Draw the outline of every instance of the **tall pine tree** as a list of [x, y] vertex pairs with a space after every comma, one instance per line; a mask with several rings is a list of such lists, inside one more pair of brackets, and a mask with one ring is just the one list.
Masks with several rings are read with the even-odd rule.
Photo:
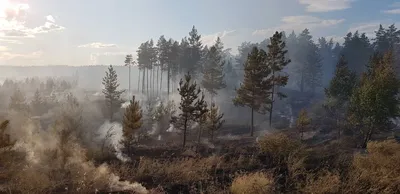
[[206, 56], [206, 62], [203, 69], [203, 77], [202, 84], [205, 89], [210, 93], [211, 97], [211, 98], [212, 103], [216, 94], [217, 96], [217, 90], [219, 90], [226, 87], [226, 84], [224, 80], [224, 71], [223, 73], [225, 62], [223, 54], [223, 45], [219, 37], [218, 38], [215, 44], [209, 50]]
[[328, 88], [325, 88], [325, 92], [326, 98], [325, 102], [323, 105], [325, 109], [328, 113], [336, 122], [336, 127], [338, 131], [338, 138], [340, 138], [341, 128], [340, 121], [345, 119], [346, 112], [348, 107], [348, 102], [352, 94], [353, 90], [356, 85], [357, 80], [356, 78], [356, 74], [349, 69], [346, 61], [343, 55], [337, 64], [334, 76], [330, 82]]
[[113, 68], [111, 64], [108, 68], [108, 71], [104, 72], [107, 73], [103, 79], [102, 83], [104, 87], [102, 91], [105, 97], [107, 109], [108, 109], [109, 118], [110, 122], [112, 122], [114, 114], [114, 113], [118, 111], [121, 106], [122, 101], [121, 100], [120, 95], [126, 91], [124, 90], [118, 90], [119, 85], [116, 71]]
[[174, 116], [172, 118], [172, 122], [177, 126], [182, 127], [183, 135], [183, 142], [182, 147], [184, 148], [186, 144], [186, 139], [189, 125], [194, 122], [198, 122], [207, 111], [207, 105], [204, 99], [204, 93], [200, 97], [201, 90], [197, 86], [196, 82], [193, 82], [192, 78], [190, 73], [185, 75], [185, 80], [181, 79], [178, 90], [181, 97], [181, 100], [179, 108], [180, 109], [180, 113], [178, 117]]
[[267, 55], [264, 50], [260, 50], [255, 46], [248, 56], [248, 58], [244, 66], [244, 79], [240, 86], [236, 91], [237, 92], [236, 97], [232, 100], [236, 106], [248, 106], [251, 110], [251, 137], [254, 133], [254, 112], [257, 112], [261, 114], [265, 114], [268, 109], [267, 104], [269, 104], [268, 99], [270, 98], [266, 95], [271, 91], [266, 89], [265, 80], [266, 76], [270, 73], [270, 69], [266, 65]]
[[398, 117], [400, 113], [399, 104], [400, 104], [400, 100], [398, 96], [400, 83], [395, 74], [393, 67], [393, 54], [390, 52], [383, 57], [381, 57], [376, 55], [372, 58], [370, 66], [368, 67], [368, 71], [362, 75], [359, 86], [354, 91], [351, 98], [349, 111], [350, 115], [350, 120], [360, 131], [363, 138], [362, 147], [365, 148], [372, 135], [378, 132], [388, 130], [391, 123], [391, 118]]
[[140, 107], [139, 102], [135, 100], [135, 96], [133, 96], [131, 101], [127, 108], [125, 109], [124, 118], [123, 116], [122, 142], [121, 142], [125, 149], [127, 149], [128, 153], [130, 153], [130, 148], [134, 139], [134, 136], [136, 132], [142, 125], [142, 111]]
[[272, 119], [273, 107], [275, 100], [275, 96], [282, 98], [287, 96], [277, 90], [279, 87], [283, 87], [287, 84], [289, 76], [282, 73], [282, 71], [291, 61], [285, 58], [287, 52], [285, 43], [282, 39], [283, 37], [283, 33], [276, 32], [270, 39], [270, 44], [268, 45], [267, 64], [271, 71], [270, 75], [266, 81], [266, 85], [267, 89], [272, 86], [270, 98], [269, 117], [269, 122], [270, 128], [272, 125]]

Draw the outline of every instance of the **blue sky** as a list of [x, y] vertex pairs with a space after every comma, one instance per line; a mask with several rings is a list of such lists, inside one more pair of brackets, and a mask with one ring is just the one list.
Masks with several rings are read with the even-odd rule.
[[0, 0], [0, 65], [83, 65], [106, 64], [122, 65], [124, 55], [131, 53], [135, 55], [137, 47], [143, 42], [151, 38], [157, 40], [161, 34], [178, 40], [187, 35], [193, 24], [202, 35], [204, 44], [212, 44], [218, 36], [222, 37], [226, 47], [232, 48], [235, 53], [239, 44], [244, 41], [260, 41], [270, 36], [275, 30], [300, 31], [305, 28], [310, 28], [312, 34], [317, 38], [323, 36], [331, 37], [340, 42], [347, 32], [358, 30], [372, 36], [380, 23], [386, 26], [400, 20], [400, 1], [389, 0], [218, 0], [65, 0]]

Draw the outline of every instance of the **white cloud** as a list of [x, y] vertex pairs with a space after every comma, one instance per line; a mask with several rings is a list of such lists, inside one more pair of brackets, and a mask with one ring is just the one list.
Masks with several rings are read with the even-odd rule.
[[32, 28], [27, 27], [26, 20], [29, 8], [30, 8], [28, 4], [22, 3], [17, 3], [16, 1], [6, 0], [0, 0], [0, 37], [3, 37], [3, 39], [14, 38], [28, 37], [32, 38], [35, 37], [35, 34], [43, 33], [47, 33], [52, 31], [56, 31], [65, 29], [66, 28], [55, 23], [55, 18], [51, 15], [46, 16], [46, 20], [44, 24], [40, 26]]
[[390, 14], [400, 14], [400, 9], [392, 9], [388, 10], [384, 10], [383, 13]]
[[382, 13], [389, 14], [400, 14], [400, 2], [396, 2], [392, 4], [388, 7], [392, 7], [394, 9], [383, 10]]
[[2, 61], [9, 60], [16, 58], [33, 59], [37, 59], [43, 56], [43, 52], [41, 51], [34, 51], [36, 52], [26, 53], [24, 54], [20, 53], [4, 52], [0, 52], [0, 58]]
[[115, 44], [110, 44], [98, 42], [94, 42], [94, 43], [85, 44], [83, 45], [79, 45], [78, 48], [97, 48], [95, 49], [104, 48], [117, 48], [117, 45]]
[[306, 28], [313, 30], [320, 28], [322, 28], [331, 27], [339, 24], [344, 22], [346, 20], [344, 19], [332, 19], [326, 20], [311, 16], [286, 16], [280, 20], [284, 23], [280, 25], [272, 28], [257, 30], [253, 32], [253, 35], [259, 35], [264, 36], [271, 35], [276, 31], [300, 31], [305, 29]]
[[53, 16], [51, 15], [47, 15], [49, 16], [46, 16], [47, 21], [49, 21], [53, 23], [55, 23], [55, 20]]
[[[91, 65], [110, 64], [114, 64], [116, 65], [121, 64], [123, 64], [124, 60], [124, 56], [129, 55], [127, 54], [132, 54], [134, 60], [136, 60], [136, 52], [129, 52], [121, 51], [117, 51], [115, 52], [111, 52], [95, 53], [91, 53], [89, 59], [90, 66]], [[115, 63], [116, 62], [117, 62], [116, 64]]]
[[[375, 31], [378, 29], [381, 22], [378, 22], [374, 21], [376, 22], [364, 23], [353, 25], [353, 26], [349, 28], [348, 32], [352, 32], [353, 33], [357, 31], [361, 34], [361, 33], [365, 33], [369, 38], [371, 38], [375, 36]], [[388, 25], [384, 25], [382, 26], [386, 26]]]
[[214, 44], [218, 37], [220, 37], [222, 39], [226, 38], [226, 36], [232, 35], [237, 31], [235, 30], [229, 30], [231, 31], [226, 31], [218, 32], [213, 34], [207, 35], [202, 36], [201, 40], [204, 45], [206, 45], [210, 46]]
[[345, 43], [344, 42], [344, 37], [342, 36], [333, 35], [329, 36], [324, 37], [328, 40], [332, 39], [333, 41], [333, 42], [341, 44]]
[[307, 6], [306, 7], [307, 12], [326, 12], [342, 10], [347, 9], [351, 7], [351, 3], [355, 1], [356, 0], [298, 0], [299, 3]]

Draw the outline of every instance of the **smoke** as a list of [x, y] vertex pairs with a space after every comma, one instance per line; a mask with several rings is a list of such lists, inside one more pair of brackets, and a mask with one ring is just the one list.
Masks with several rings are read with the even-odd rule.
[[[131, 161], [130, 160], [130, 158], [129, 158], [123, 154], [121, 150], [122, 146], [120, 142], [121, 142], [123, 135], [122, 126], [121, 124], [116, 122], [110, 123], [109, 121], [105, 121], [100, 127], [98, 130], [98, 140], [103, 141], [109, 141], [106, 143], [109, 143], [114, 149], [116, 157], [123, 162]], [[110, 129], [112, 133], [112, 135], [108, 135], [110, 134]]]
[[[68, 129], [65, 125], [57, 123], [47, 130], [41, 129], [37, 121], [25, 116], [20, 116], [11, 112], [9, 116], [11, 118], [9, 130], [11, 139], [16, 140], [13, 150], [19, 153], [24, 153], [25, 157], [21, 162], [25, 164], [22, 168], [17, 171], [17, 178], [12, 180], [11, 187], [32, 184], [31, 177], [38, 176], [47, 178], [42, 182], [40, 186], [35, 186], [35, 188], [51, 189], [59, 190], [61, 188], [71, 192], [86, 193], [93, 193], [97, 191], [132, 191], [136, 193], [148, 193], [147, 189], [138, 183], [133, 183], [126, 181], [120, 181], [119, 177], [110, 171], [110, 168], [105, 164], [97, 166], [86, 157], [87, 151], [80, 144], [75, 133], [76, 131]], [[118, 150], [120, 141], [122, 134], [122, 126], [118, 123], [109, 123], [107, 120], [100, 128], [101, 137], [104, 137], [110, 127], [114, 130], [115, 134], [110, 141]], [[22, 188], [12, 188], [17, 190]], [[15, 163], [19, 161], [12, 161]]]
[[130, 105], [130, 101], [128, 101], [124, 102], [122, 105], [121, 103], [121, 108], [125, 109], [126, 108]]

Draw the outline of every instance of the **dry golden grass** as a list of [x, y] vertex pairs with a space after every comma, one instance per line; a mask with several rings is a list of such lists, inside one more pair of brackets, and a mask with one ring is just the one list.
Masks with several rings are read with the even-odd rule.
[[261, 172], [257, 172], [255, 173], [241, 175], [235, 178], [232, 183], [231, 188], [231, 192], [234, 194], [264, 194], [273, 193], [273, 191], [274, 179], [269, 175]]
[[400, 144], [393, 140], [386, 140], [388, 141], [376, 142], [369, 142], [367, 146], [367, 154], [357, 154], [354, 158], [351, 169], [348, 174], [349, 174], [348, 180], [346, 180], [346, 192], [357, 193], [400, 193], [400, 167], [399, 163], [400, 159]]
[[260, 139], [259, 144], [261, 152], [262, 152], [270, 156], [275, 164], [281, 164], [281, 163], [286, 161], [290, 155], [295, 153], [302, 149], [303, 147], [300, 141], [293, 139], [282, 133], [277, 133], [275, 134], [267, 135]]
[[222, 160], [218, 157], [209, 157], [207, 158], [185, 158], [168, 161], [156, 160], [148, 158], [141, 158], [137, 167], [134, 171], [135, 175], [133, 175], [139, 179], [145, 177], [153, 177], [153, 179], [157, 179], [161, 182], [176, 183], [181, 183], [185, 184], [209, 179], [211, 178], [210, 173], [214, 168], [222, 164]]
[[309, 176], [306, 183], [304, 187], [299, 190], [303, 192], [301, 193], [312, 194], [330, 194], [341, 193], [339, 192], [340, 190], [341, 182], [339, 173], [335, 173], [327, 171], [323, 171], [314, 175]]

